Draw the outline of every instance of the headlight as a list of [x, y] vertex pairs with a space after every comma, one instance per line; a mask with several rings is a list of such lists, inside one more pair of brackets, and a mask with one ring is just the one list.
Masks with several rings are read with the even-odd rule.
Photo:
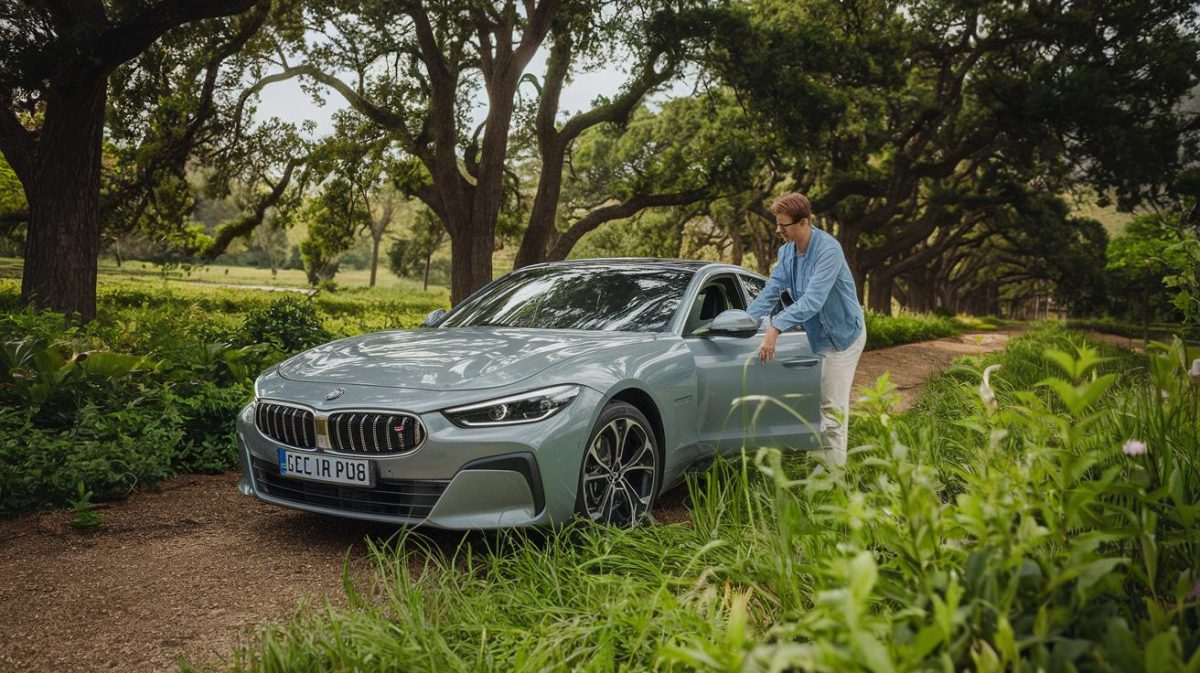
[[579, 385], [561, 385], [480, 403], [445, 410], [441, 412], [452, 422], [461, 427], [483, 427], [512, 425], [535, 422], [548, 418], [567, 406], [579, 393]]

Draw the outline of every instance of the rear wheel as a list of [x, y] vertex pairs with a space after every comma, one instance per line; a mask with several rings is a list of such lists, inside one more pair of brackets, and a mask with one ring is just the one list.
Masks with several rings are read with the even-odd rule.
[[661, 475], [658, 447], [649, 421], [641, 411], [626, 402], [611, 402], [602, 412], [588, 440], [582, 464], [577, 497], [577, 513], [597, 523], [626, 527], [637, 525], [648, 517], [656, 495]]

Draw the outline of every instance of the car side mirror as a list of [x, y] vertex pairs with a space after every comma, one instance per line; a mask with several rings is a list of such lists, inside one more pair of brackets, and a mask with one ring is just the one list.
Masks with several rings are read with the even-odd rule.
[[424, 321], [422, 322], [421, 327], [433, 327], [437, 325], [448, 312], [444, 309], [436, 309], [428, 314]]
[[730, 309], [722, 312], [709, 324], [708, 335], [725, 336], [744, 338], [754, 336], [758, 331], [760, 321], [745, 311], [736, 309]]

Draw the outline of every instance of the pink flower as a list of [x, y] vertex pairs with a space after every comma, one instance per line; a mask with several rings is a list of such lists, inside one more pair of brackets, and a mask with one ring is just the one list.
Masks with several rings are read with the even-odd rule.
[[1130, 439], [1124, 443], [1122, 451], [1127, 455], [1133, 456], [1144, 455], [1147, 451], [1147, 447], [1145, 443], [1135, 439]]
[[1200, 581], [1197, 581], [1191, 592], [1188, 597], [1190, 599], [1200, 599]]

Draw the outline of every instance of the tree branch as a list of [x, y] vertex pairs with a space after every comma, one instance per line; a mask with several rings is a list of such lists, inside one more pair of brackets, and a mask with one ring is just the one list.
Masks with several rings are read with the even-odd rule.
[[33, 164], [36, 148], [36, 144], [33, 136], [21, 123], [15, 112], [11, 108], [11, 102], [6, 95], [0, 93], [0, 150], [22, 184], [28, 184], [33, 176]]
[[556, 120], [558, 115], [562, 88], [572, 60], [573, 43], [569, 34], [564, 31], [555, 35], [547, 61], [547, 67], [539, 94], [539, 102], [535, 122], [539, 145], [546, 147], [554, 145], [557, 138]]
[[238, 14], [257, 4], [269, 6], [271, 0], [161, 0], [138, 14], [128, 21], [105, 30], [97, 37], [95, 50], [102, 72], [110, 72], [117, 66], [138, 56], [167, 31], [192, 21]]
[[590, 212], [571, 226], [559, 239], [549, 255], [549, 261], [564, 260], [566, 256], [583, 235], [595, 229], [605, 222], [629, 217], [646, 208], [683, 205], [712, 196], [706, 188], [676, 193], [635, 196], [621, 203], [600, 207]]
[[379, 106], [369, 100], [339, 78], [328, 74], [310, 64], [301, 64], [262, 78], [256, 82], [239, 96], [235, 117], [235, 125], [239, 126], [245, 103], [250, 97], [272, 83], [284, 81], [301, 76], [307, 76], [334, 89], [356, 110], [374, 122], [399, 134], [408, 151], [415, 156], [425, 159], [428, 155], [427, 148], [413, 136], [403, 116]]
[[632, 112], [650, 90], [665, 82], [674, 75], [677, 64], [674, 60], [660, 72], [654, 70], [653, 64], [659, 54], [653, 53], [648, 55], [639, 76], [629, 87], [611, 102], [575, 116], [566, 123], [561, 132], [561, 138], [567, 144], [586, 129], [604, 122], [625, 123]]
[[307, 157], [290, 159], [281, 178], [273, 187], [271, 192], [257, 203], [255, 208], [251, 213], [236, 220], [222, 224], [217, 231], [212, 244], [203, 253], [204, 260], [211, 261], [224, 252], [232, 241], [238, 237], [248, 235], [263, 222], [267, 211], [281, 200], [290, 184], [295, 169], [307, 161]]

